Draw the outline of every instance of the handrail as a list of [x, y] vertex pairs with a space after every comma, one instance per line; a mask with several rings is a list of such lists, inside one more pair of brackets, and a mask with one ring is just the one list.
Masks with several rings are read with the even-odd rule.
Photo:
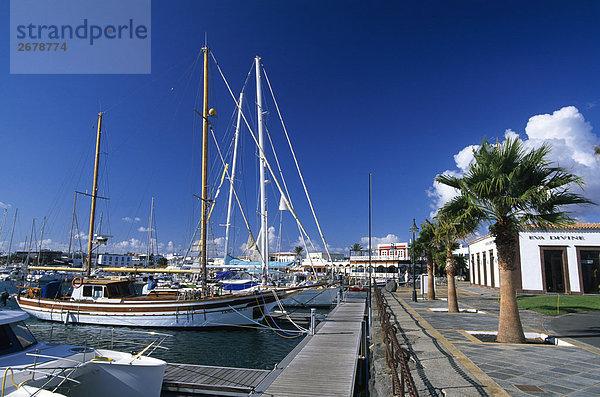
[[[389, 307], [383, 298], [380, 288], [375, 285], [373, 285], [380, 322], [383, 332], [384, 341], [386, 346], [386, 361], [392, 373], [392, 390], [394, 396], [405, 396], [407, 392], [410, 397], [419, 397], [408, 364], [411, 355], [409, 351], [401, 347], [396, 336], [396, 327], [390, 321], [391, 313], [387, 310]], [[398, 366], [400, 363], [400, 374], [398, 374]]]

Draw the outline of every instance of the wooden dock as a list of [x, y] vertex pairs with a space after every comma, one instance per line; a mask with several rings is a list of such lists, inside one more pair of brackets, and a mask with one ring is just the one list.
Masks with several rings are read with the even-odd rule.
[[248, 369], [199, 365], [180, 364], [168, 363], [163, 380], [162, 392], [161, 396], [189, 395], [246, 396], [254, 391], [258, 384], [272, 371], [268, 370]]
[[363, 293], [361, 298], [351, 298], [336, 308], [317, 326], [315, 335], [307, 335], [274, 370], [265, 370], [168, 363], [163, 381], [162, 396], [202, 395], [225, 396], [246, 396], [250, 394], [269, 396], [353, 396], [357, 368], [360, 352], [363, 322], [365, 315], [366, 301]]
[[318, 327], [315, 335], [308, 336], [256, 387], [254, 392], [266, 396], [353, 396], [362, 332], [362, 324], [365, 314], [366, 301], [364, 297], [360, 299], [351, 299], [334, 309]]

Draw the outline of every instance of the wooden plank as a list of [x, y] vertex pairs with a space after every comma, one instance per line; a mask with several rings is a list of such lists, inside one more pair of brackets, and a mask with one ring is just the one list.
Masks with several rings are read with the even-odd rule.
[[366, 302], [361, 300], [353, 302], [348, 302], [335, 309], [328, 317], [314, 336], [309, 336], [310, 340], [299, 350], [293, 352], [294, 356], [280, 372], [270, 385], [260, 385], [260, 391], [265, 387], [264, 394], [278, 396], [351, 396], [353, 392], [354, 382], [360, 344]]
[[229, 395], [240, 394], [246, 394], [252, 391], [271, 371], [267, 370], [246, 369], [238, 368], [195, 365], [168, 363], [163, 382], [163, 390], [168, 391], [184, 390], [188, 392], [195, 390], [200, 394], [205, 394], [212, 391], [224, 393]]

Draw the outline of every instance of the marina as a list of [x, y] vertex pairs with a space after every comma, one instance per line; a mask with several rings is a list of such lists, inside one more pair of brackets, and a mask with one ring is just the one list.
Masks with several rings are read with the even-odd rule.
[[327, 397], [600, 397], [600, 177], [600, 56], [600, 2], [528, 1], [327, 2], [154, 0], [11, 0], [0, 3], [5, 17], [0, 130], [0, 344], [1, 397], [189, 397], [200, 396]]

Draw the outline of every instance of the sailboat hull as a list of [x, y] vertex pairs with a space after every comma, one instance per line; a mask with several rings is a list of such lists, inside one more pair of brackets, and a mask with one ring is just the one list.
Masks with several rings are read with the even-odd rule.
[[33, 316], [43, 320], [67, 323], [96, 324], [101, 325], [147, 327], [221, 327], [243, 325], [250, 325], [262, 319], [277, 303], [277, 299], [283, 299], [299, 292], [299, 290], [282, 290], [275, 293], [269, 291], [252, 294], [236, 295], [195, 300], [167, 300], [123, 299], [118, 302], [94, 302], [52, 299], [19, 297], [18, 303], [21, 309]]

